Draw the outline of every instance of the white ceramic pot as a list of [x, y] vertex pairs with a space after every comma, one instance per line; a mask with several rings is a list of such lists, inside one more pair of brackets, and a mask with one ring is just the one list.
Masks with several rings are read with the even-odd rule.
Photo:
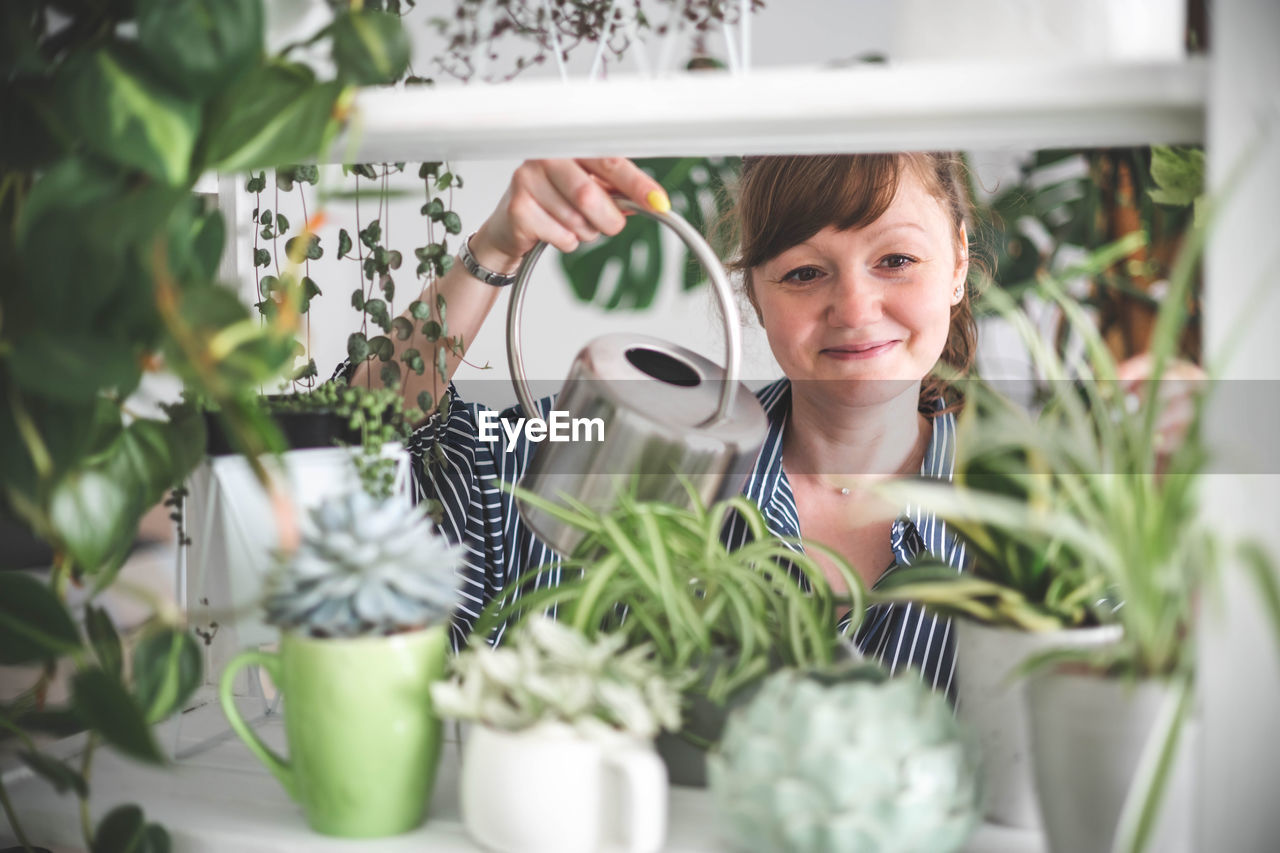
[[663, 847], [666, 833], [668, 785], [665, 767], [648, 742], [622, 736], [588, 738], [564, 724], [543, 724], [522, 732], [506, 732], [480, 725], [472, 727], [464, 743], [460, 784], [460, 799], [463, 822], [472, 839], [490, 850], [511, 853], [655, 853]]
[[988, 626], [960, 618], [952, 622], [956, 637], [956, 670], [957, 716], [976, 734], [983, 756], [988, 820], [1013, 827], [1039, 830], [1040, 824], [1031, 762], [1024, 679], [1010, 681], [1008, 675], [1029, 656], [1053, 649], [1096, 647], [1116, 642], [1122, 634], [1118, 625], [1048, 632], [1030, 632]]
[[[1173, 688], [1165, 682], [1145, 681], [1136, 685], [1098, 676], [1045, 673], [1030, 677], [1027, 690], [1034, 765], [1046, 836], [1051, 853], [1093, 853], [1109, 851], [1143, 751], [1152, 737], [1160, 737], [1156, 721], [1171, 701]], [[1193, 849], [1194, 777], [1192, 770], [1198, 726], [1192, 721], [1185, 723], [1170, 776], [1147, 849], [1161, 853], [1189, 853]]]
[[961, 4], [951, 0], [894, 0], [890, 58], [894, 61], [987, 60], [1064, 61], [1074, 63], [1108, 61], [1177, 61], [1185, 57], [1186, 0], [970, 0]]

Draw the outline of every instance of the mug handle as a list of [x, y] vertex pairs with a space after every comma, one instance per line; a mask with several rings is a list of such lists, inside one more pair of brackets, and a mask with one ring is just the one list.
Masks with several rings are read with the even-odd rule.
[[668, 784], [666, 766], [653, 750], [647, 746], [605, 751], [605, 762], [622, 776], [623, 805], [622, 850], [626, 853], [654, 853], [662, 849], [666, 839]]
[[287, 760], [275, 753], [243, 719], [234, 700], [234, 689], [235, 675], [242, 667], [257, 663], [267, 670], [278, 690], [281, 684], [278, 654], [252, 649], [237, 654], [227, 665], [221, 677], [219, 688], [219, 698], [222, 709], [233, 730], [282, 785], [291, 798], [298, 799], [293, 769]]

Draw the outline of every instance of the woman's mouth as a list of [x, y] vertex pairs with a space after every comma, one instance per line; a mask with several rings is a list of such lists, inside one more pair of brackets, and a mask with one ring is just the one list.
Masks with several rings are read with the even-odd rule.
[[886, 353], [900, 342], [896, 340], [889, 340], [885, 341], [874, 341], [857, 344], [845, 345], [823, 349], [820, 354], [843, 360], [858, 360], [874, 358]]

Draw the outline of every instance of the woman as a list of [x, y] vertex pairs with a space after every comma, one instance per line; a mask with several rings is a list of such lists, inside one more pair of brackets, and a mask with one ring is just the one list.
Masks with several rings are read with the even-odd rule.
[[[919, 512], [899, 512], [878, 502], [868, 487], [877, 479], [914, 475], [950, 477], [955, 422], [945, 385], [929, 375], [941, 359], [963, 371], [972, 361], [975, 334], [968, 293], [967, 204], [959, 162], [946, 154], [753, 158], [745, 161], [737, 209], [741, 253], [732, 267], [742, 274], [744, 288], [785, 376], [757, 393], [769, 417], [769, 434], [743, 492], [760, 505], [773, 533], [819, 540], [845, 555], [868, 585], [926, 550], [960, 569], [965, 554], [940, 521]], [[620, 232], [626, 219], [609, 195], [616, 191], [660, 211], [670, 207], [662, 188], [628, 160], [529, 161], [517, 169], [501, 202], [437, 285], [448, 303], [451, 333], [471, 341], [497, 298], [498, 287], [539, 240], [570, 253], [581, 243]], [[557, 555], [532, 536], [497, 483], [518, 481], [529, 460], [531, 444], [481, 443], [477, 437], [478, 407], [458, 405], [445, 423], [429, 421], [412, 440], [420, 491], [443, 502], [447, 535], [469, 545], [465, 598], [454, 642], [466, 634], [481, 608], [524, 572], [549, 563], [538, 584], [558, 582]], [[876, 608], [855, 635], [861, 649], [891, 668], [915, 666], [935, 689], [950, 690], [953, 662], [948, 621], [906, 604]], [[737, 518], [722, 533], [727, 545], [737, 547], [750, 535]], [[434, 378], [410, 376], [404, 392], [411, 402]], [[436, 463], [426, 451], [439, 440], [446, 461]]]

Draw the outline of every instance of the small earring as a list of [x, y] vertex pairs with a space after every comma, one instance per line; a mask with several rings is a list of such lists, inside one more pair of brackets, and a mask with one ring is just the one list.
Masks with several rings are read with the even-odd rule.
[[957, 302], [963, 299], [964, 291], [964, 285], [960, 284], [955, 288], [954, 293], [954, 298]]

